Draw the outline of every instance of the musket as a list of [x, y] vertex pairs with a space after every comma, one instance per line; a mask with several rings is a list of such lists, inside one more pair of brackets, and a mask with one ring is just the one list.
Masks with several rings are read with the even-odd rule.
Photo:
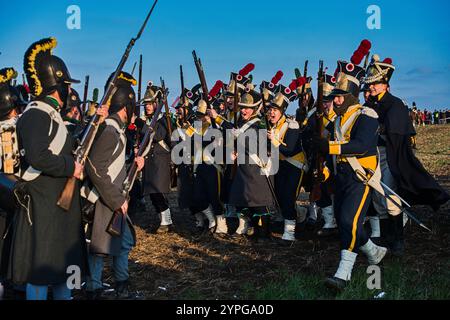
[[[139, 146], [137, 157], [145, 157], [149, 151], [153, 141], [156, 131], [158, 123], [159, 114], [161, 113], [164, 102], [166, 98], [165, 93], [161, 99], [153, 117], [148, 128], [145, 133], [143, 138]], [[121, 235], [124, 222], [123, 220], [125, 216], [120, 210], [114, 212], [112, 217], [107, 227], [107, 231], [110, 235], [118, 237]], [[122, 192], [125, 197], [129, 200], [129, 194], [137, 178], [138, 174], [138, 167], [136, 163], [137, 162], [133, 162], [129, 170], [125, 179], [122, 184]]]
[[83, 122], [84, 117], [86, 113], [87, 109], [88, 92], [89, 86], [89, 76], [88, 74], [85, 78], [84, 91], [81, 111], [81, 121]]
[[[321, 60], [319, 61], [318, 84], [317, 92], [316, 111], [316, 118], [315, 135], [316, 135], [322, 138], [324, 129], [323, 120], [324, 111], [323, 104], [323, 94], [324, 72], [323, 61]], [[320, 153], [316, 153], [316, 161], [315, 165], [313, 169], [313, 186], [310, 195], [310, 202], [315, 202], [321, 199], [321, 190], [320, 186], [323, 181], [323, 169], [324, 158]]]
[[[307, 79], [305, 80], [309, 79], [307, 78], [308, 68], [308, 62], [310, 61], [306, 60], [305, 62], [304, 69], [303, 77]], [[306, 88], [306, 84], [302, 87], [301, 96], [301, 101], [303, 105], [303, 102], [305, 94]], [[305, 106], [305, 110], [307, 107], [308, 106]]]
[[98, 88], [94, 88], [93, 93], [92, 101], [93, 103], [97, 103], [98, 99], [99, 90]]
[[[142, 58], [142, 54], [140, 55], [139, 64], [138, 84], [137, 102], [138, 100], [138, 102], [135, 108], [134, 113], [136, 117], [140, 117], [141, 113], [141, 101], [142, 81], [142, 65], [143, 63]], [[139, 145], [140, 141], [140, 130], [137, 130], [135, 137], [134, 147], [136, 148]]]
[[[207, 105], [207, 109], [211, 109], [212, 108], [210, 102], [209, 95], [209, 91], [208, 89], [204, 71], [200, 58], [198, 60], [195, 50], [192, 52], [195, 64], [197, 70], [201, 85], [202, 89], [203, 100], [205, 101]], [[212, 121], [212, 126], [216, 129], [216, 125], [215, 121]]]
[[366, 56], [365, 58], [364, 65], [364, 70], [366, 70], [368, 65], [370, 53], [370, 51], [369, 51]]
[[186, 116], [184, 108], [185, 106], [186, 101], [185, 90], [184, 78], [183, 69], [182, 65], [180, 65], [180, 73], [181, 91], [180, 99], [181, 103], [183, 112], [182, 115], [182, 123], [184, 124], [186, 121]]
[[132, 69], [131, 74], [132, 75], [134, 75], [135, 67], [136, 69], [137, 62], [135, 62]]
[[262, 100], [262, 104], [263, 116], [265, 121], [266, 129], [269, 130], [269, 122], [267, 116], [266, 107], [266, 103], [264, 95], [264, 92], [262, 87], [260, 87], [260, 92]]
[[138, 84], [138, 100], [139, 104], [141, 102], [141, 98], [142, 82], [142, 73], [143, 61], [143, 57], [141, 53], [140, 57], [139, 66]]
[[163, 94], [163, 98], [164, 102], [165, 114], [170, 138], [172, 135], [172, 127], [170, 113], [167, 96], [167, 92], [164, 81], [161, 76], [160, 81], [161, 79], [161, 86]]
[[[117, 90], [116, 81], [129, 57], [131, 51], [136, 42], [141, 36], [158, 1], [156, 0], [153, 5], [136, 37], [132, 38], [128, 44], [126, 49], [112, 77], [108, 83], [104, 94], [98, 106], [104, 106], [108, 109], [112, 97]], [[75, 161], [84, 166], [87, 157], [90, 151], [100, 124], [101, 118], [99, 115], [95, 114], [92, 118], [84, 133], [82, 138], [78, 146], [74, 152], [75, 157]], [[64, 189], [58, 200], [57, 205], [67, 211], [70, 209], [74, 191], [76, 184], [76, 177], [69, 177]]]

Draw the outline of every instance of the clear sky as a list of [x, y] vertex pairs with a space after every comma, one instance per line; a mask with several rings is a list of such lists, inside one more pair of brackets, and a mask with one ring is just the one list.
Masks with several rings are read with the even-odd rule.
[[[287, 85], [294, 76], [293, 68], [298, 67], [302, 70], [305, 59], [310, 61], [310, 74], [317, 75], [318, 59], [323, 59], [328, 67], [334, 71], [338, 59], [349, 59], [361, 40], [367, 38], [373, 42], [372, 52], [393, 59], [396, 70], [391, 83], [393, 93], [410, 103], [416, 101], [420, 108], [441, 108], [449, 106], [450, 80], [450, 24], [449, 19], [450, 1], [428, 0], [390, 1], [384, 0], [314, 1], [287, 0], [271, 1], [263, 0], [193, 1], [160, 0], [142, 37], [133, 50], [125, 70], [130, 72], [140, 53], [144, 56], [143, 73], [144, 84], [149, 80], [159, 81], [160, 75], [165, 78], [167, 86], [172, 88], [169, 101], [173, 101], [179, 92], [179, 65], [183, 64], [186, 86], [192, 87], [198, 80], [191, 53], [194, 48], [202, 60], [210, 88], [218, 78], [228, 83], [230, 71], [237, 71], [251, 61], [257, 66], [253, 73], [256, 84], [269, 79], [280, 69], [286, 74], [282, 81]], [[65, 60], [73, 76], [81, 80], [87, 75], [91, 78], [90, 92], [95, 87], [102, 88], [108, 76], [115, 68], [128, 42], [138, 31], [153, 1], [59, 0], [3, 1], [0, 13], [0, 67], [12, 66], [22, 72], [24, 53], [31, 43], [44, 37], [53, 36], [59, 41], [54, 53]], [[70, 30], [66, 27], [67, 7], [74, 4], [81, 8], [81, 30]], [[365, 24], [369, 16], [365, 11], [373, 3], [381, 8], [381, 30], [369, 30]], [[76, 87], [81, 94], [82, 84]]]

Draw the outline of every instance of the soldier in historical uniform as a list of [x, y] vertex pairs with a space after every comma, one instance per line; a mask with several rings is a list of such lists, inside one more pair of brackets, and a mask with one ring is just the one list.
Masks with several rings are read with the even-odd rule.
[[[228, 230], [224, 214], [224, 208], [221, 199], [221, 193], [223, 174], [222, 165], [216, 161], [216, 150], [222, 148], [223, 140], [212, 135], [210, 137], [209, 132], [212, 127], [211, 120], [207, 112], [207, 102], [200, 98], [195, 113], [196, 118], [195, 127], [195, 132], [193, 136], [193, 149], [192, 153], [193, 159], [193, 165], [192, 169], [193, 179], [193, 200], [196, 205], [206, 209], [201, 210], [208, 220], [208, 229], [220, 234], [227, 234]], [[211, 150], [211, 144], [215, 147]]]
[[335, 289], [343, 289], [351, 278], [352, 269], [356, 259], [358, 250], [364, 253], [368, 258], [369, 264], [374, 265], [379, 264], [387, 252], [386, 248], [377, 246], [370, 240], [363, 227], [365, 216], [371, 200], [372, 194], [371, 188], [362, 181], [359, 174], [363, 175], [368, 178], [372, 178], [372, 172], [376, 171], [378, 166], [377, 151], [377, 134], [378, 126], [377, 115], [372, 109], [360, 106], [358, 98], [360, 87], [360, 80], [364, 75], [364, 69], [358, 66], [358, 59], [351, 58], [353, 62], [338, 61], [337, 80], [336, 85], [331, 94], [334, 104], [334, 111], [337, 115], [334, 125], [334, 129], [331, 142], [323, 138], [316, 137], [315, 142], [322, 153], [336, 156], [337, 170], [335, 179], [335, 213], [338, 224], [341, 246], [341, 257], [338, 269], [333, 277], [327, 278], [326, 285]]
[[[318, 236], [325, 237], [331, 236], [337, 234], [337, 225], [334, 213], [334, 207], [333, 203], [334, 193], [334, 181], [333, 177], [334, 167], [331, 155], [325, 158], [327, 170], [326, 175], [330, 175], [320, 186], [320, 199], [316, 201], [317, 207], [320, 208], [321, 213], [324, 223], [321, 229], [317, 233]], [[325, 74], [323, 85], [323, 110], [324, 108], [323, 125], [324, 129], [323, 136], [330, 138], [333, 130], [336, 114], [333, 109], [333, 103], [332, 98], [330, 95], [336, 83], [336, 78], [331, 75]], [[317, 123], [315, 118], [312, 122]]]
[[[121, 72], [116, 83], [117, 90], [111, 98], [109, 109], [110, 116], [106, 119], [98, 133], [86, 166], [86, 170], [93, 187], [84, 192], [88, 200], [95, 203], [95, 211], [93, 221], [90, 227], [89, 261], [90, 273], [86, 287], [88, 299], [97, 299], [101, 297], [102, 287], [102, 275], [105, 255], [113, 256], [113, 266], [116, 285], [116, 297], [120, 299], [127, 299], [135, 297], [129, 290], [128, 256], [136, 241], [136, 237], [132, 223], [128, 215], [128, 200], [123, 193], [123, 183], [127, 175], [125, 160], [126, 139], [125, 130], [131, 120], [136, 103], [135, 94], [132, 85], [136, 85], [136, 81], [129, 73]], [[120, 236], [110, 234], [107, 230], [115, 211], [124, 215]], [[136, 157], [136, 162], [140, 171], [144, 164], [144, 158]]]
[[[367, 69], [367, 75], [363, 80], [370, 90], [370, 97], [367, 102], [377, 113], [380, 126], [380, 133], [378, 141], [378, 146], [382, 176], [382, 181], [412, 205], [419, 204], [430, 205], [435, 211], [450, 199], [449, 194], [444, 191], [424, 168], [413, 152], [410, 138], [416, 134], [408, 113], [408, 109], [401, 100], [389, 92], [389, 82], [395, 69], [390, 58], [380, 61], [379, 55], [374, 55]], [[403, 236], [404, 214], [400, 208], [377, 193], [374, 198], [374, 207], [380, 215], [389, 217], [386, 233], [388, 244], [395, 255], [402, 255], [404, 251], [404, 240]], [[399, 198], [387, 192], [397, 204], [401, 204]]]
[[3, 285], [6, 279], [10, 251], [12, 230], [11, 226], [14, 212], [16, 208], [12, 187], [17, 180], [20, 164], [19, 158], [20, 158], [17, 138], [16, 125], [19, 115], [20, 109], [27, 103], [22, 100], [21, 95], [17, 89], [11, 85], [12, 79], [16, 78], [17, 72], [12, 68], [5, 68], [0, 70], [0, 300], [2, 299], [4, 291]]
[[[171, 157], [171, 138], [168, 127], [167, 119], [163, 113], [160, 113], [157, 121], [157, 125], [154, 138], [146, 158], [145, 166], [143, 172], [143, 196], [149, 196], [156, 210], [160, 217], [160, 225], [156, 233], [166, 233], [172, 231], [173, 225], [172, 218], [167, 197], [170, 192], [171, 184], [171, 173], [170, 169]], [[135, 122], [142, 138], [148, 129], [158, 105], [163, 97], [162, 88], [155, 86], [151, 81], [147, 87], [143, 101], [144, 107], [144, 118], [137, 118]]]
[[[249, 63], [237, 73], [232, 72], [230, 75], [230, 80], [228, 85], [224, 85], [222, 92], [226, 107], [223, 112], [219, 111], [215, 121], [216, 125], [224, 130], [228, 129], [220, 125], [226, 120], [226, 126], [238, 122], [239, 110], [235, 110], [234, 101], [234, 96], [235, 90], [239, 90], [239, 94], [245, 90], [247, 84], [250, 84], [251, 81], [248, 75], [254, 68], [254, 64]], [[235, 168], [233, 164], [225, 163], [221, 189], [221, 199], [224, 204], [226, 216], [231, 218], [236, 216], [236, 208], [229, 203], [229, 194], [232, 181], [234, 177]], [[239, 226], [235, 233], [236, 236], [240, 236], [247, 233], [248, 229], [248, 216], [238, 214], [239, 222]], [[228, 229], [226, 219], [218, 216], [218, 225], [216, 229], [216, 233], [228, 233]], [[227, 148], [233, 148], [235, 144], [235, 139], [224, 134], [224, 143], [223, 141], [225, 155]]]
[[8, 277], [15, 283], [27, 284], [26, 289], [27, 299], [38, 300], [47, 298], [48, 286], [52, 286], [54, 299], [71, 299], [71, 290], [67, 287], [68, 267], [77, 267], [82, 277], [86, 269], [86, 247], [82, 225], [79, 188], [75, 188], [72, 202], [68, 212], [57, 206], [58, 200], [66, 184], [68, 178], [73, 177], [80, 179], [83, 169], [82, 165], [74, 161], [72, 151], [74, 142], [67, 129], [59, 112], [68, 106], [70, 84], [80, 82], [72, 79], [64, 62], [50, 53], [56, 46], [56, 38], [47, 38], [34, 43], [25, 53], [24, 68], [34, 101], [30, 102], [17, 123], [17, 130], [21, 159], [21, 178], [24, 182], [16, 188], [17, 198], [21, 205], [15, 222]]
[[[270, 216], [269, 208], [275, 204], [273, 185], [273, 176], [268, 168], [268, 155], [263, 153], [262, 149], [264, 145], [259, 136], [260, 120], [257, 115], [262, 102], [261, 95], [255, 90], [253, 85], [249, 83], [239, 96], [239, 102], [240, 116], [237, 122], [237, 126], [235, 129], [233, 124], [218, 116], [217, 112], [213, 110], [209, 111], [210, 116], [224, 129], [233, 130], [233, 134], [237, 140], [237, 152], [232, 155], [236, 160], [235, 168], [232, 172], [232, 180], [230, 184], [228, 199], [228, 204], [235, 207], [240, 219], [239, 227], [236, 231], [237, 234], [243, 235], [247, 234], [250, 219], [255, 230], [254, 237], [256, 240], [267, 241], [270, 237], [270, 228], [269, 230]], [[262, 159], [258, 154], [254, 153], [253, 148], [250, 147], [250, 143], [254, 144], [259, 147], [260, 153], [266, 159]], [[239, 150], [244, 153], [239, 156]], [[250, 141], [249, 136], [254, 135]]]
[[68, 102], [68, 107], [62, 112], [62, 116], [68, 130], [76, 140], [79, 138], [84, 128], [83, 124], [81, 120], [81, 100], [78, 93], [75, 89], [71, 88], [71, 90]]
[[295, 91], [297, 86], [295, 79], [292, 84], [288, 87], [279, 84], [276, 90], [274, 98], [270, 101], [267, 112], [267, 116], [269, 123], [268, 138], [272, 144], [272, 148], [278, 148], [279, 156], [279, 169], [275, 176], [275, 190], [281, 212], [284, 218], [284, 231], [282, 239], [289, 242], [295, 241], [296, 214], [296, 200], [299, 193], [303, 175], [306, 168], [306, 156], [302, 148], [300, 136], [300, 128], [298, 122], [290, 119], [286, 117], [285, 113], [290, 103], [294, 101], [298, 97]]
[[[215, 218], [207, 200], [202, 203], [198, 203], [194, 197], [195, 184], [194, 165], [194, 134], [196, 134], [196, 129], [193, 127], [196, 116], [193, 108], [198, 105], [200, 98], [199, 90], [201, 86], [196, 84], [191, 90], [185, 89], [182, 98], [176, 108], [177, 116], [176, 127], [176, 137], [179, 139], [173, 142], [176, 143], [175, 154], [184, 160], [177, 164], [178, 176], [177, 184], [178, 192], [178, 206], [183, 209], [188, 209], [195, 218], [196, 232], [203, 233], [205, 229], [213, 231], [216, 224]], [[197, 194], [203, 191], [198, 189]]]

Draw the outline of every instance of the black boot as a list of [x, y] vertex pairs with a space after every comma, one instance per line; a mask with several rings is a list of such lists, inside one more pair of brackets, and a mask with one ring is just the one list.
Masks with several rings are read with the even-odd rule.
[[266, 215], [264, 216], [258, 217], [258, 242], [261, 243], [265, 244], [269, 242], [270, 242], [271, 238], [270, 237], [270, 216]]
[[134, 292], [129, 290], [129, 284], [128, 280], [124, 281], [118, 281], [116, 284], [116, 299], [119, 300], [142, 300], [145, 298], [138, 292]]
[[339, 292], [344, 290], [347, 286], [349, 282], [333, 276], [334, 277], [329, 277], [325, 279], [325, 284], [327, 288], [334, 290]]
[[405, 248], [404, 243], [404, 239], [403, 214], [405, 213], [402, 213], [397, 216], [389, 216], [390, 223], [391, 225], [392, 239], [390, 247], [391, 251], [391, 252], [394, 256], [399, 257], [403, 256]]
[[103, 289], [97, 289], [93, 291], [85, 291], [85, 294], [86, 300], [104, 300], [106, 299], [104, 295], [103, 297]]

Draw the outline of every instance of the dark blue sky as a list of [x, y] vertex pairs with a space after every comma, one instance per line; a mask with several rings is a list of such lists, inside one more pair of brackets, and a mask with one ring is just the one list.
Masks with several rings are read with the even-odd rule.
[[[323, 59], [328, 67], [334, 71], [337, 59], [349, 59], [361, 40], [367, 38], [373, 42], [372, 52], [379, 54], [382, 58], [391, 57], [397, 69], [392, 80], [392, 92], [411, 104], [415, 100], [419, 107], [443, 108], [449, 106], [450, 42], [449, 1], [388, 1], [384, 0], [316, 1], [255, 1], [208, 1], [204, 0], [192, 1], [160, 0], [145, 32], [133, 50], [125, 70], [129, 72], [141, 52], [144, 56], [144, 81], [152, 80], [159, 81], [160, 75], [164, 77], [168, 86], [172, 87], [170, 101], [176, 97], [179, 91], [179, 64], [184, 65], [186, 86], [192, 87], [198, 81], [191, 53], [194, 48], [202, 60], [210, 87], [218, 78], [228, 83], [230, 71], [237, 71], [250, 61], [257, 65], [254, 74], [255, 81], [268, 80], [280, 69], [285, 73], [284, 82], [288, 84], [293, 77], [294, 67], [302, 69], [305, 58], [310, 60], [310, 74], [316, 74], [319, 59]], [[44, 37], [55, 36], [59, 43], [54, 53], [66, 61], [73, 76], [83, 80], [88, 73], [91, 78], [91, 92], [94, 87], [103, 88], [108, 75], [114, 70], [130, 38], [136, 34], [153, 1], [112, 1], [100, 0], [44, 1], [28, 0], [19, 2], [10, 1], [3, 3], [0, 13], [0, 67], [12, 66], [22, 72], [23, 54], [31, 43]], [[66, 29], [67, 7], [72, 4], [80, 5], [81, 11], [81, 30], [70, 30]], [[381, 9], [381, 30], [369, 30], [366, 25], [367, 7], [376, 3]], [[78, 91], [82, 93], [82, 86], [77, 86]]]

